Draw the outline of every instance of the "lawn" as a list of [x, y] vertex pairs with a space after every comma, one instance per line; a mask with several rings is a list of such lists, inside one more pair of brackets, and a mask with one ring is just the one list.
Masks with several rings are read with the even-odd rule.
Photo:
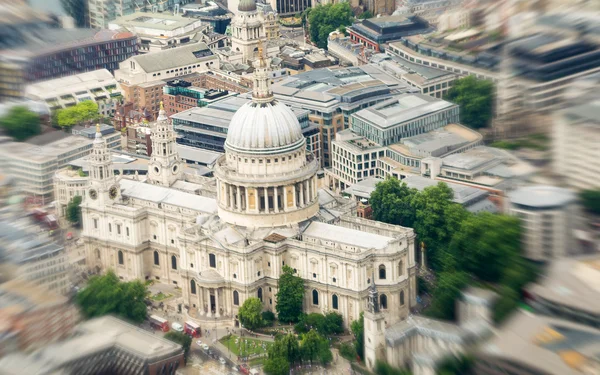
[[271, 342], [243, 337], [241, 337], [234, 335], [229, 336], [231, 337], [225, 337], [220, 340], [221, 343], [235, 354], [241, 356], [250, 356], [256, 354], [261, 354], [266, 353], [269, 348], [274, 344]]
[[162, 292], [158, 292], [160, 293], [150, 296], [150, 298], [154, 301], [159, 302], [164, 300], [172, 296], [170, 295], [172, 294], [163, 294]]

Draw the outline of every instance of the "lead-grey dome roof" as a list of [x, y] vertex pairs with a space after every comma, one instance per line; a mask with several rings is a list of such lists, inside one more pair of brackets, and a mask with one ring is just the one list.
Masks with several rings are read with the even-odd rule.
[[250, 12], [251, 11], [256, 11], [257, 8], [255, 0], [241, 0], [238, 5], [238, 11]]
[[304, 145], [304, 139], [298, 119], [291, 109], [283, 103], [274, 100], [266, 103], [260, 103], [250, 102], [243, 105], [234, 115], [230, 123], [226, 140], [226, 145], [229, 149], [240, 152], [259, 153], [267, 154], [290, 151]]

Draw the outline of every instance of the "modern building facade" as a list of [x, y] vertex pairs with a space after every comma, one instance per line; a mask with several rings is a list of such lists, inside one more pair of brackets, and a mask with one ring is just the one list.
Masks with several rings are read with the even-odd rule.
[[132, 0], [88, 0], [88, 7], [90, 27], [95, 28], [108, 28], [110, 22], [120, 17], [126, 16], [136, 12], [145, 12], [150, 13], [163, 12], [167, 12], [171, 10], [178, 10], [181, 5], [193, 2], [190, 0], [147, 0], [143, 2]]
[[349, 34], [352, 41], [359, 43], [378, 52], [382, 49], [382, 45], [391, 41], [395, 41], [407, 36], [418, 34], [427, 33], [432, 30], [427, 22], [419, 17], [414, 15], [403, 15], [399, 16], [387, 16], [368, 19], [361, 22], [356, 22], [351, 26], [346, 29]]
[[216, 1], [205, 1], [202, 3], [193, 3], [187, 4], [181, 7], [181, 10], [184, 16], [191, 17], [201, 20], [204, 24], [208, 24], [214, 32], [221, 34], [225, 34], [233, 16], [233, 13], [229, 11], [227, 7]]
[[551, 186], [527, 186], [510, 192], [508, 196], [510, 201], [509, 214], [519, 217], [523, 228], [522, 239], [523, 249], [525, 249], [524, 256], [529, 259], [541, 262], [546, 262], [558, 258], [571, 256], [577, 253], [575, 242], [574, 230], [577, 229], [577, 199], [575, 194], [568, 190]]
[[248, 297], [257, 297], [262, 301], [264, 309], [274, 311], [276, 303], [277, 280], [286, 265], [305, 280], [304, 312], [338, 311], [343, 317], [345, 325], [358, 318], [367, 303], [368, 287], [375, 282], [388, 303], [382, 309], [385, 319], [392, 324], [408, 316], [410, 307], [416, 303], [416, 268], [414, 256], [415, 235], [412, 229], [361, 219], [342, 213], [327, 219], [321, 214], [320, 193], [317, 184], [318, 164], [313, 154], [306, 152], [306, 142], [296, 114], [272, 95], [267, 62], [261, 57], [255, 62], [253, 100], [244, 104], [232, 117], [225, 144], [225, 154], [215, 162], [216, 199], [194, 193], [194, 183], [182, 180], [182, 163], [175, 146], [176, 133], [163, 110], [152, 133], [153, 151], [147, 178], [143, 181], [113, 176], [107, 146], [98, 132], [90, 162], [89, 189], [82, 204], [83, 228], [82, 237], [85, 244], [89, 268], [101, 271], [112, 269], [123, 279], [154, 279], [164, 283], [179, 285], [190, 316], [201, 322], [227, 321], [235, 323], [238, 309]]
[[222, 100], [228, 97], [237, 95], [237, 93], [230, 93], [226, 90], [205, 89], [192, 86], [192, 83], [182, 80], [173, 80], [168, 82], [163, 88], [163, 101], [165, 110], [168, 116], [194, 108], [207, 106], [217, 101]]
[[106, 117], [110, 117], [114, 115], [116, 107], [122, 98], [122, 91], [111, 73], [106, 69], [99, 70], [51, 80], [28, 84], [25, 90], [25, 96], [32, 99], [45, 101], [50, 111], [72, 106], [83, 101], [95, 101], [98, 105], [98, 111], [101, 116]]
[[119, 17], [114, 20], [109, 22], [108, 29], [118, 31], [127, 31], [139, 37], [139, 53], [146, 53], [159, 51], [183, 46], [196, 43], [202, 40], [202, 35], [209, 31], [209, 26], [204, 24], [200, 19], [183, 17], [182, 15], [175, 15], [168, 13], [152, 13], [137, 12]]

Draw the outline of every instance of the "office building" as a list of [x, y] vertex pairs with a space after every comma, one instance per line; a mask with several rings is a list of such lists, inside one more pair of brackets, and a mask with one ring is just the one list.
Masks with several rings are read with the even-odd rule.
[[403, 37], [411, 35], [429, 33], [432, 29], [426, 21], [415, 15], [407, 14], [408, 15], [378, 17], [356, 22], [351, 26], [347, 27], [347, 31], [352, 41], [359, 43], [378, 52], [381, 51], [381, 46], [386, 43], [399, 40]]
[[370, 58], [376, 51], [365, 47], [363, 44], [354, 42], [348, 37], [344, 36], [344, 34], [336, 30], [330, 33], [328, 38], [327, 47], [328, 53], [340, 60], [339, 61], [340, 65], [348, 65], [357, 66], [367, 64]]
[[169, 374], [175, 374], [178, 368], [185, 366], [183, 349], [180, 344], [167, 340], [110, 315], [89, 320], [80, 324], [76, 327], [72, 336], [60, 342], [48, 345], [30, 354], [15, 353], [0, 359], [0, 366], [4, 374], [11, 375], [23, 374], [22, 375], [70, 373], [85, 374], [146, 374], [150, 375]]
[[[562, 178], [562, 182], [567, 186], [579, 190], [600, 188], [600, 182], [598, 178], [600, 171], [600, 161], [598, 157], [598, 144], [600, 144], [600, 92], [597, 85], [594, 93], [589, 93], [566, 105], [565, 109], [553, 115], [552, 142], [554, 172]], [[600, 74], [595, 74], [589, 81], [600, 84]]]
[[562, 257], [567, 257], [577, 254], [574, 231], [577, 227], [577, 220], [578, 212], [576, 195], [568, 190], [551, 186], [527, 186], [510, 192], [508, 196], [510, 203], [508, 211], [510, 215], [518, 216], [522, 224], [522, 247], [526, 258], [541, 262], [545, 262]]
[[[47, 290], [32, 283], [20, 280], [12, 280], [0, 284], [0, 358], [14, 352], [35, 350], [62, 339], [72, 334], [73, 330], [79, 319], [78, 313], [75, 307], [69, 303], [67, 298]], [[24, 369], [26, 363], [21, 363], [20, 371]], [[6, 369], [3, 364], [0, 364], [3, 374]]]
[[377, 64], [387, 73], [404, 80], [411, 86], [417, 88], [421, 93], [440, 99], [447, 95], [455, 80], [459, 78], [459, 75], [443, 70], [416, 64], [400, 58], [395, 55], [390, 53], [385, 54], [375, 54], [370, 58], [370, 62]]
[[[1, 167], [5, 173], [13, 178], [16, 184], [23, 194], [36, 197], [46, 204], [52, 202], [53, 192], [53, 178], [55, 171], [65, 166], [71, 161], [82, 157], [90, 153], [92, 149], [92, 141], [86, 137], [71, 135], [57, 131], [32, 138], [25, 142], [11, 142], [3, 143], [0, 152]], [[105, 125], [105, 132], [112, 131], [107, 137], [107, 141], [111, 149], [121, 149], [121, 134], [114, 132], [112, 126]]]
[[[331, 218], [336, 224], [323, 221], [317, 184], [318, 163], [314, 155], [306, 151], [306, 143], [297, 114], [271, 94], [267, 60], [260, 58], [255, 64], [252, 100], [242, 105], [231, 118], [225, 145], [225, 154], [219, 157], [214, 165], [216, 199], [192, 193], [198, 186], [182, 179], [182, 163], [175, 146], [175, 130], [162, 110], [152, 133], [153, 151], [146, 180], [142, 181], [98, 172], [113, 171], [105, 142], [98, 132], [90, 159], [90, 175], [88, 191], [82, 205], [83, 233], [89, 269], [113, 270], [125, 280], [150, 278], [162, 283], [180, 286], [188, 314], [201, 322], [214, 322], [215, 317], [235, 324], [240, 306], [250, 297], [258, 297], [265, 309], [272, 309], [277, 303], [277, 281], [284, 265], [293, 269], [304, 280], [303, 313], [339, 311], [346, 325], [358, 318], [366, 306], [369, 285], [378, 284], [384, 303], [382, 313], [391, 325], [408, 316], [410, 307], [416, 304], [416, 268], [414, 256], [415, 235], [412, 229], [357, 218], [349, 215], [353, 205], [348, 206]], [[376, 253], [376, 262], [367, 262]], [[329, 254], [326, 261], [318, 254]], [[333, 201], [331, 211], [339, 209]]]
[[174, 49], [140, 55], [130, 58], [119, 65], [119, 69], [115, 73], [115, 77], [119, 83], [124, 93], [125, 100], [133, 103], [135, 110], [148, 110], [155, 119], [159, 110], [159, 104], [162, 99], [163, 87], [169, 79], [183, 79], [196, 85], [200, 82], [200, 74], [219, 67], [218, 57], [203, 43], [195, 43]]
[[386, 73], [380, 68], [374, 65], [362, 65], [364, 66], [338, 69], [320, 69], [302, 73], [288, 77], [273, 85], [273, 91], [276, 98], [290, 106], [302, 108], [310, 111], [309, 120], [318, 125], [322, 136], [323, 164], [327, 168], [331, 163], [331, 143], [335, 138], [336, 133], [350, 126], [350, 118], [353, 113], [388, 99], [393, 95], [408, 91], [408, 85], [403, 81]]
[[206, 106], [229, 97], [237, 95], [237, 93], [230, 93], [226, 90], [202, 89], [204, 88], [193, 87], [191, 83], [180, 79], [169, 81], [163, 88], [163, 94], [162, 98], [166, 112], [169, 117], [173, 115], [193, 108]]
[[193, 2], [190, 0], [147, 0], [143, 2], [134, 0], [89, 0], [88, 7], [90, 27], [95, 28], [108, 28], [110, 22], [118, 18], [132, 14], [135, 12], [145, 12], [151, 14], [155, 14], [158, 12], [167, 12], [171, 10], [178, 10], [182, 5]]
[[136, 12], [131, 14], [125, 15], [109, 22], [108, 27], [111, 30], [122, 31], [127, 31], [138, 36], [139, 40], [139, 53], [146, 53], [159, 51], [183, 46], [196, 43], [202, 40], [202, 35], [209, 31], [209, 26], [204, 24], [201, 20], [168, 13], [152, 13]]
[[[178, 137], [177, 142], [181, 144], [224, 153], [226, 139], [230, 122], [236, 111], [250, 100], [242, 97], [231, 97], [216, 102], [203, 108], [195, 108], [175, 114], [171, 118]], [[301, 126], [302, 133], [306, 139], [307, 150], [316, 157], [320, 165], [322, 159], [321, 142], [319, 128], [309, 121], [309, 111], [292, 107], [293, 112]]]
[[12, 93], [12, 97], [23, 95], [24, 85], [28, 82], [42, 81], [102, 69], [106, 69], [112, 72], [119, 67], [119, 63], [136, 54], [138, 50], [137, 37], [130, 33], [122, 33], [108, 30], [47, 28], [27, 33], [23, 33], [18, 46], [8, 46], [0, 45], [0, 54], [2, 58], [0, 77], [6, 84], [0, 84], [9, 88]]
[[192, 3], [181, 6], [181, 11], [184, 16], [201, 20], [205, 24], [210, 26], [214, 33], [225, 34], [233, 16], [233, 13], [229, 11], [227, 7], [218, 2], [208, 0], [210, 1], [204, 1], [200, 3]]
[[98, 111], [101, 116], [106, 117], [110, 117], [114, 115], [117, 104], [122, 98], [122, 92], [117, 82], [109, 71], [105, 69], [100, 70], [29, 84], [25, 90], [25, 96], [34, 100], [43, 100], [48, 106], [49, 110], [55, 110], [72, 106], [83, 101], [95, 101], [98, 105]]
[[565, 320], [543, 316], [520, 310], [513, 314], [509, 319], [488, 342], [484, 343], [475, 355], [475, 373], [483, 375], [513, 374], [532, 375], [542, 374], [553, 375], [567, 375], [596, 374], [600, 369], [600, 362], [595, 354], [600, 350], [600, 330]]

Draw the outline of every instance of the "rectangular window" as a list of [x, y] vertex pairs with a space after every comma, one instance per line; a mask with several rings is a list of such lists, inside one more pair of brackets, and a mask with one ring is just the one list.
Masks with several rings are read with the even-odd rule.
[[98, 219], [93, 219], [94, 227], [94, 229], [98, 229]]
[[126, 226], [126, 235], [129, 236], [130, 235], [129, 230], [128, 226], [127, 228]]
[[119, 224], [117, 224], [117, 234], [120, 235], [121, 233], [121, 225]]
[[112, 232], [112, 227], [111, 223], [108, 224], [109, 232]]

